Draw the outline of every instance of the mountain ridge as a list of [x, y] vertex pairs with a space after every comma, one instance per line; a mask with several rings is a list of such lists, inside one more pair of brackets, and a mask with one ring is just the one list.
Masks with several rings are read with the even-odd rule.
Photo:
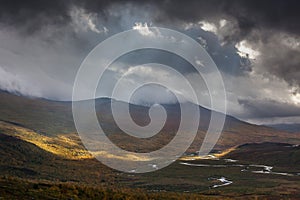
[[300, 123], [286, 124], [288, 123], [281, 123], [279, 124], [268, 124], [264, 125], [278, 130], [285, 131], [292, 133], [300, 133]]
[[[60, 102], [14, 95], [7, 92], [0, 92], [0, 120], [14, 123], [31, 129], [41, 134], [48, 136], [54, 136], [57, 134], [76, 133], [72, 113], [72, 106], [70, 102]], [[269, 127], [256, 125], [241, 121], [231, 116], [226, 116], [225, 126], [217, 144], [216, 148], [220, 149], [224, 149], [250, 142], [261, 142], [265, 141], [276, 142], [283, 141], [289, 143], [296, 144], [300, 143], [300, 136], [291, 134], [283, 131], [278, 131]], [[97, 112], [98, 120], [107, 132], [108, 135], [113, 142], [119, 143], [125, 145], [127, 141], [131, 144], [134, 138], [125, 136], [115, 123], [109, 106], [106, 106], [112, 101], [117, 104], [126, 104], [126, 102], [115, 101], [108, 98], [104, 98], [96, 101], [95, 105]], [[170, 119], [167, 122], [161, 134], [157, 134], [158, 136], [144, 141], [137, 149], [143, 148], [142, 144], [149, 145], [156, 142], [158, 148], [168, 143], [172, 138], [177, 129], [179, 121], [177, 114], [179, 109], [178, 105], [164, 105], [167, 111], [170, 115]], [[200, 147], [207, 129], [210, 117], [210, 110], [204, 108], [200, 108], [200, 119], [198, 132], [190, 151], [197, 151]], [[147, 125], [150, 119], [148, 113], [149, 107], [139, 106], [132, 104], [128, 104], [131, 108], [133, 120], [139, 125]], [[137, 140], [135, 142], [142, 142]]]

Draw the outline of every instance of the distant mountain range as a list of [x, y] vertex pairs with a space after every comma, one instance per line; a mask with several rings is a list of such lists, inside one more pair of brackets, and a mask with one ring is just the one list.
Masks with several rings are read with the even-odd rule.
[[294, 124], [268, 124], [265, 126], [271, 127], [278, 130], [285, 131], [293, 133], [300, 133], [300, 123], [296, 123]]

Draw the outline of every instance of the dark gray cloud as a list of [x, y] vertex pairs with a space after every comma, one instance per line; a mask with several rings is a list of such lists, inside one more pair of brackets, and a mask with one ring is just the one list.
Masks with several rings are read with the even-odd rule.
[[[160, 23], [166, 26], [176, 26], [176, 23], [185, 22], [197, 22], [201, 20], [206, 20], [218, 24], [220, 19], [224, 18], [232, 21], [236, 25], [225, 28], [220, 31], [222, 39], [225, 43], [235, 43], [245, 39], [250, 41], [255, 44], [259, 42], [268, 43], [279, 43], [276, 41], [268, 39], [273, 32], [283, 31], [297, 36], [300, 32], [300, 25], [299, 21], [300, 17], [300, 2], [296, 0], [268, 0], [262, 1], [256, 0], [252, 1], [244, 0], [192, 0], [188, 2], [177, 0], [171, 1], [167, 0], [161, 1], [146, 0], [138, 1], [131, 0], [126, 2], [117, 0], [110, 1], [106, 0], [92, 1], [82, 1], [68, 0], [64, 1], [56, 0], [52, 1], [40, 0], [30, 0], [25, 2], [20, 0], [2, 0], [0, 11], [0, 22], [9, 26], [17, 27], [17, 31], [25, 31], [31, 34], [49, 25], [62, 26], [72, 23], [70, 11], [73, 7], [84, 8], [88, 12], [97, 13], [103, 22], [108, 22], [118, 24], [121, 16], [113, 18], [107, 9], [112, 6], [122, 4], [120, 11], [125, 10], [128, 16], [135, 16], [136, 10], [127, 9], [126, 5], [143, 6], [143, 13], [153, 13], [150, 18], [155, 22]], [[285, 49], [281, 54], [280, 49], [276, 53], [281, 56], [274, 57], [266, 56], [266, 60], [262, 61], [263, 67], [270, 68], [272, 65], [271, 73], [283, 79], [292, 85], [297, 84], [299, 87], [299, 78], [297, 78], [299, 71], [298, 59], [296, 58], [299, 51]], [[206, 35], [210, 45], [208, 50], [218, 65], [225, 71], [233, 72], [239, 74], [246, 70], [251, 72], [251, 67], [237, 57], [231, 47], [223, 47], [209, 36]], [[76, 43], [82, 46], [90, 42], [75, 34], [69, 36], [76, 38]], [[261, 48], [264, 53], [272, 55], [272, 50]], [[234, 57], [234, 59], [225, 59], [229, 56]], [[289, 62], [285, 57], [291, 58]], [[54, 34], [62, 34], [60, 31]], [[63, 31], [73, 31], [64, 29]], [[87, 46], [86, 49], [91, 48]]]
[[267, 32], [263, 34], [269, 37], [265, 40], [263, 44], [254, 43], [258, 48], [262, 55], [260, 58], [260, 62], [258, 63], [257, 70], [263, 73], [263, 71], [267, 72], [281, 78], [291, 85], [295, 87], [294, 92], [299, 92], [300, 82], [300, 39], [299, 35], [288, 35], [284, 33], [279, 33], [279, 34]]
[[203, 19], [219, 20], [220, 18], [233, 17], [238, 21], [238, 25], [241, 30], [240, 34], [241, 36], [246, 35], [254, 28], [272, 29], [288, 31], [294, 33], [299, 33], [300, 31], [299, 19], [300, 15], [299, 10], [300, 6], [300, 2], [296, 0], [268, 0], [262, 1], [256, 0], [252, 1], [244, 0], [216, 0], [208, 1], [202, 0], [198, 1], [196, 0], [187, 2], [181, 1], [165, 1], [160, 5], [161, 9], [165, 11], [165, 16], [168, 16], [171, 20], [176, 19], [190, 21], [195, 21]]
[[23, 31], [31, 34], [37, 31], [42, 27], [50, 24], [63, 25], [71, 20], [68, 14], [69, 5], [70, 5], [68, 0], [64, 1], [57, 0], [49, 1], [29, 0], [31, 1], [11, 0], [1, 0], [0, 5], [1, 3], [0, 10], [0, 22], [5, 25], [19, 27], [18, 31]]
[[145, 9], [150, 8], [154, 5], [161, 13], [156, 13], [155, 20], [164, 22], [168, 20], [198, 21], [204, 19], [218, 20], [222, 17], [232, 17], [236, 19], [241, 30], [240, 35], [247, 35], [252, 28], [267, 28], [287, 31], [293, 33], [299, 33], [300, 29], [299, 20], [300, 14], [299, 10], [300, 6], [300, 2], [296, 0], [266, 0], [262, 1], [256, 0], [251, 1], [245, 0], [192, 0], [187, 2], [179, 0], [166, 0], [162, 1], [146, 0], [139, 1], [133, 0], [129, 1], [111, 0], [85, 1], [67, 0], [62, 1], [58, 0], [49, 1], [43, 0], [31, 0], [27, 1], [17, 0], [1, 0], [0, 16], [2, 22], [4, 21], [10, 24], [15, 24], [20, 25], [30, 22], [36, 29], [37, 25], [42, 26], [48, 23], [64, 23], [70, 21], [69, 10], [72, 6], [76, 6], [84, 8], [91, 12], [100, 13], [103, 18], [107, 17], [106, 8], [114, 4], [120, 3], [124, 4], [129, 3], [139, 5], [144, 5]]

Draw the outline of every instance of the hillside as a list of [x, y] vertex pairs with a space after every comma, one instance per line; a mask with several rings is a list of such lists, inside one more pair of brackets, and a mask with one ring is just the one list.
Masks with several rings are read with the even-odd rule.
[[[1, 122], [0, 127], [0, 196], [4, 199], [14, 199], [34, 197], [38, 199], [56, 198], [61, 199], [104, 198], [102, 197], [122, 199], [130, 198], [149, 199], [212, 199], [216, 198], [227, 199], [237, 198], [250, 199], [256, 198], [261, 199], [275, 199], [282, 195], [288, 198], [299, 198], [299, 176], [288, 176], [272, 174], [257, 174], [243, 170], [248, 165], [255, 165], [273, 164], [274, 172], [295, 173], [300, 172], [299, 165], [299, 148], [286, 144], [263, 143], [259, 144], [247, 144], [239, 147], [217, 160], [203, 160], [177, 161], [166, 168], [148, 174], [129, 174], [112, 170], [92, 158], [84, 158], [78, 152], [83, 152], [79, 140], [75, 136], [60, 134], [51, 137], [40, 135], [32, 130], [12, 124]], [[216, 185], [223, 185], [218, 181], [222, 176], [234, 183], [230, 185], [211, 188]], [[262, 167], [254, 167], [250, 170], [260, 170]], [[31, 140], [33, 135], [37, 140]], [[189, 165], [181, 164], [186, 161]], [[233, 163], [230, 159], [237, 159]], [[65, 136], [69, 139], [60, 139]]]
[[[6, 92], [0, 91], [0, 120], [6, 122], [34, 130], [37, 133], [50, 137], [60, 134], [68, 134], [76, 132], [72, 116], [71, 102], [60, 102], [14, 95]], [[168, 114], [167, 122], [161, 132], [152, 138], [142, 140], [136, 139], [125, 134], [118, 128], [113, 119], [110, 108], [110, 103], [119, 104], [126, 104], [123, 102], [116, 101], [105, 98], [96, 100], [96, 107], [98, 118], [108, 136], [112, 141], [129, 150], [144, 151], [143, 148], [147, 147], [147, 151], [158, 149], [168, 143], [173, 137], [178, 127], [180, 112], [177, 104], [169, 105], [164, 105]], [[222, 150], [234, 146], [246, 143], [265, 142], [284, 142], [294, 144], [300, 144], [300, 134], [291, 134], [283, 131], [279, 131], [268, 127], [249, 124], [227, 115], [224, 128], [221, 136], [217, 144], [216, 148]], [[198, 135], [189, 151], [196, 151], [200, 148], [210, 117], [211, 111], [201, 107], [200, 108], [201, 119], [199, 123], [199, 128]], [[149, 122], [148, 111], [149, 107], [134, 105], [130, 104], [130, 109], [133, 119], [140, 125], [144, 125]], [[128, 142], [136, 146], [128, 146]]]
[[269, 124], [265, 126], [267, 126], [278, 130], [285, 131], [292, 133], [300, 133], [300, 124], [298, 123], [294, 124]]
[[[66, 155], [52, 153], [50, 148], [45, 147], [41, 148], [33, 143], [24, 140], [16, 136], [12, 136], [0, 130], [0, 176], [7, 176], [31, 179], [44, 179], [54, 181], [58, 180], [63, 181], [83, 182], [93, 184], [100, 184], [102, 179], [112, 180], [114, 176], [111, 174], [111, 170], [104, 166], [96, 160], [91, 158], [83, 159], [76, 159], [70, 158], [67, 153]], [[59, 151], [65, 148], [60, 141], [60, 143], [55, 143], [56, 147]], [[71, 149], [68, 151], [76, 151], [76, 149]]]

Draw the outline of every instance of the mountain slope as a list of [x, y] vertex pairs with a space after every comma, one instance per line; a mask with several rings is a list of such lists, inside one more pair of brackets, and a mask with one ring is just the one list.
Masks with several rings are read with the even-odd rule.
[[[0, 127], [0, 196], [9, 199], [31, 198], [42, 199], [69, 199], [102, 198], [103, 194], [114, 199], [136, 198], [147, 199], [166, 199], [171, 195], [170, 191], [177, 192], [172, 199], [202, 199], [206, 197], [210, 199], [219, 198], [223, 199], [236, 197], [253, 199], [257, 197], [275, 199], [283, 195], [288, 198], [295, 199], [299, 197], [299, 177], [263, 174], [254, 174], [250, 172], [242, 172], [240, 166], [229, 167], [235, 163], [227, 163], [223, 159], [217, 160], [197, 160], [188, 162], [202, 163], [220, 165], [226, 167], [196, 167], [183, 165], [178, 160], [166, 168], [148, 174], [129, 174], [115, 171], [110, 169], [94, 159], [82, 159], [74, 157], [69, 157], [69, 154], [61, 154], [65, 151], [51, 151], [52, 146], [34, 145], [34, 140], [30, 141], [31, 136], [37, 136], [38, 141], [45, 139], [45, 143], [49, 142], [49, 139], [53, 138], [52, 144], [59, 149], [63, 149], [71, 143], [77, 143], [75, 136], [69, 137], [70, 140], [56, 140], [60, 135], [49, 137], [40, 136], [32, 130], [12, 124], [1, 122]], [[263, 164], [278, 160], [285, 165], [281, 168], [275, 167], [273, 171], [296, 173], [299, 159], [298, 148], [286, 144], [277, 146], [269, 143], [264, 144], [249, 144], [241, 146], [227, 155], [231, 158], [239, 158], [238, 164], [244, 162], [254, 164]], [[234, 182], [230, 186], [216, 188], [211, 188], [212, 184], [219, 184], [211, 178], [224, 176]], [[294, 161], [289, 164], [289, 159], [285, 159], [286, 155], [291, 155], [296, 152]], [[77, 145], [69, 145], [70, 150], [76, 151]], [[143, 194], [141, 197], [131, 194]], [[287, 148], [287, 153], [281, 149]]]
[[31, 143], [44, 150], [52, 154], [54, 154], [65, 158], [78, 160], [81, 159], [93, 158], [92, 157], [83, 146], [80, 139], [77, 134], [73, 133], [65, 134], [58, 134], [55, 136], [51, 137], [40, 134], [34, 131], [24, 127], [9, 123], [0, 121], [0, 132], [4, 133], [9, 136], [20, 139], [20, 140]]
[[295, 123], [297, 124], [270, 124], [265, 126], [267, 126], [278, 130], [285, 131], [292, 133], [300, 133], [300, 124], [298, 123], [299, 124]]
[[[91, 184], [99, 183], [103, 180], [113, 180], [114, 174], [113, 176], [110, 169], [103, 165], [95, 159], [91, 158], [83, 159], [79, 157], [75, 159], [67, 155], [55, 154], [45, 147], [42, 148], [31, 142], [26, 141], [16, 136], [10, 136], [14, 133], [8, 133], [2, 129], [0, 131], [0, 177], [7, 176], [34, 179], [44, 179], [54, 181], [58, 180], [63, 181], [83, 182]], [[65, 148], [62, 142], [58, 143], [55, 142], [56, 148]], [[71, 151], [77, 149], [69, 149]]]
[[[72, 115], [72, 107], [71, 102], [65, 102], [51, 101], [43, 99], [30, 98], [16, 95], [1, 91], [0, 94], [0, 120], [4, 121], [28, 128], [42, 135], [50, 137], [54, 137], [58, 134], [76, 133]], [[126, 149], [139, 152], [150, 151], [160, 148], [168, 143], [174, 136], [177, 130], [180, 119], [180, 109], [178, 104], [163, 105], [168, 113], [167, 121], [164, 127], [160, 133], [151, 138], [145, 139], [137, 139], [123, 133], [118, 127], [114, 121], [110, 107], [111, 103], [118, 105], [128, 105], [124, 102], [117, 101], [106, 98], [96, 100], [96, 108], [99, 121], [110, 139], [114, 142]], [[226, 116], [226, 122], [221, 136], [216, 147], [220, 150], [245, 143], [262, 142], [284, 142], [294, 144], [300, 144], [300, 134], [291, 134], [283, 131], [279, 131], [268, 127], [249, 124], [230, 116]], [[198, 151], [206, 132], [210, 117], [211, 111], [200, 106], [200, 111], [201, 119], [199, 123], [199, 131], [193, 144], [189, 151]], [[133, 120], [140, 125], [145, 125], [149, 123], [150, 119], [148, 115], [148, 107], [129, 104]], [[147, 150], [143, 149], [147, 146]]]
[[26, 127], [36, 131], [40, 133], [51, 135], [51, 134], [64, 133], [74, 132], [75, 130], [74, 123], [73, 123], [71, 107], [70, 103], [62, 102], [50, 101], [42, 99], [32, 98], [11, 94], [7, 92], [0, 91], [0, 120], [12, 122]]

